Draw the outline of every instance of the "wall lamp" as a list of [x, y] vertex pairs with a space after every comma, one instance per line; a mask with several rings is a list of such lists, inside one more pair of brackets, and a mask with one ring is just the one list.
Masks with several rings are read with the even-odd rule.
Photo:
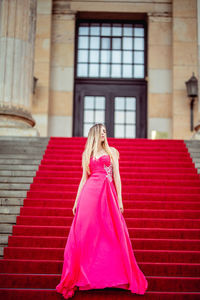
[[198, 95], [198, 81], [196, 77], [194, 75], [194, 71], [193, 74], [191, 78], [187, 81], [185, 82], [187, 90], [188, 97], [191, 99], [190, 106], [190, 130], [193, 131], [193, 108], [195, 99]]

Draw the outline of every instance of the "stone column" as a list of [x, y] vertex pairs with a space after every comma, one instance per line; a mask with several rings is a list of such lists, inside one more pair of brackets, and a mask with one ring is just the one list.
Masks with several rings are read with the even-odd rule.
[[72, 118], [73, 114], [73, 97], [74, 69], [75, 25], [75, 16], [74, 12], [69, 11], [65, 11], [67, 14], [62, 14], [57, 10], [55, 14], [55, 4], [54, 6], [54, 13], [52, 22], [53, 26], [52, 35], [51, 61], [50, 82], [50, 99], [49, 112], [48, 135], [51, 136], [72, 136], [72, 126], [73, 122]]
[[31, 114], [32, 91], [33, 87], [33, 69], [34, 47], [35, 35], [36, 13], [37, 0], [0, 0], [0, 135], [36, 136], [39, 132], [34, 128], [35, 122]]
[[171, 51], [172, 44], [171, 37], [171, 24], [172, 22], [171, 11], [159, 13], [153, 12], [148, 13], [148, 83], [148, 138], [158, 139], [161, 138], [165, 138], [169, 139], [172, 138], [172, 132], [171, 128], [172, 120], [172, 81], [171, 62], [172, 58]]

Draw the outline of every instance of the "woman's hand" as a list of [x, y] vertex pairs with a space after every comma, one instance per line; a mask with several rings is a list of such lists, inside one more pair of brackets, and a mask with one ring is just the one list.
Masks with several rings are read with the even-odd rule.
[[75, 215], [76, 211], [77, 203], [75, 201], [75, 203], [72, 210], [74, 215]]
[[123, 204], [121, 203], [120, 202], [119, 207], [122, 214], [124, 211]]
[[123, 196], [119, 195], [118, 198], [119, 207], [121, 212], [123, 213], [124, 211], [122, 199], [122, 197]]

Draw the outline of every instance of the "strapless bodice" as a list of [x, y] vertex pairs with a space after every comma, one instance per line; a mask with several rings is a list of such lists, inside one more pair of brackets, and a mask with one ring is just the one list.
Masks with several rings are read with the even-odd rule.
[[90, 166], [91, 176], [95, 174], [105, 174], [107, 178], [111, 181], [112, 181], [113, 170], [110, 158], [111, 157], [107, 154], [101, 156], [98, 158], [94, 158], [96, 157], [91, 156], [90, 161], [89, 168]]

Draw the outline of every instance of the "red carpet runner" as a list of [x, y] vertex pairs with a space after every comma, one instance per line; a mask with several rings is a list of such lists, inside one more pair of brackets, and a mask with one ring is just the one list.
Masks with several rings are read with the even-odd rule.
[[[133, 248], [138, 264], [147, 278], [149, 286], [145, 295], [132, 294], [128, 291], [109, 288], [101, 290], [77, 291], [73, 299], [149, 299], [154, 300], [167, 299], [200, 299], [200, 178], [185, 145], [183, 140], [114, 139], [109, 137], [109, 145], [117, 148], [120, 153], [120, 171], [122, 183], [122, 192], [124, 207], [124, 215], [129, 231]], [[0, 299], [16, 299], [29, 300], [41, 299], [63, 299], [61, 295], [56, 292], [55, 288], [60, 279], [62, 269], [63, 255], [69, 229], [73, 218], [72, 209], [82, 173], [81, 162], [81, 156], [86, 140], [85, 138], [50, 138], [45, 154], [22, 207], [15, 226], [13, 226], [13, 235], [9, 237], [8, 247], [4, 248], [4, 259], [0, 261]]]

